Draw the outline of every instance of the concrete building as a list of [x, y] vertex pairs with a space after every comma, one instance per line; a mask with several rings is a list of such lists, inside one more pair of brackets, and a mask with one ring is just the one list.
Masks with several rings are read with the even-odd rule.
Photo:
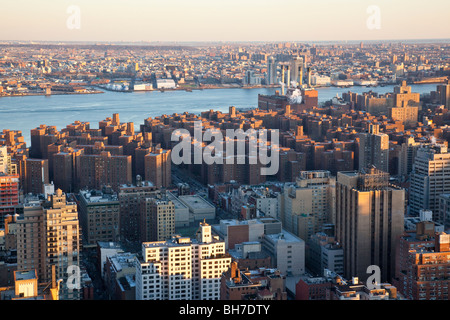
[[404, 139], [406, 140], [401, 144], [398, 159], [398, 167], [397, 171], [399, 176], [403, 178], [404, 180], [408, 178], [413, 168], [414, 160], [416, 156], [418, 150], [421, 145], [421, 143], [415, 141], [414, 137], [411, 136]]
[[399, 250], [401, 254], [397, 260], [396, 282], [400, 292], [407, 298], [414, 300], [449, 300], [450, 272], [450, 236], [445, 233], [435, 233], [433, 228], [427, 231], [425, 230], [403, 236], [400, 240], [399, 245]]
[[0, 228], [4, 228], [4, 220], [7, 215], [13, 215], [17, 212], [17, 207], [19, 204], [19, 175], [11, 175], [0, 172]]
[[225, 254], [225, 243], [212, 236], [211, 226], [202, 222], [195, 238], [175, 237], [170, 241], [161, 242], [146, 242], [142, 244], [142, 259], [136, 259], [136, 300], [220, 300], [220, 281], [223, 273], [230, 267], [231, 257]]
[[80, 188], [85, 188], [99, 190], [105, 185], [110, 185], [114, 191], [118, 191], [119, 186], [123, 184], [127, 184], [132, 182], [132, 156], [112, 155], [107, 151], [103, 151], [99, 154], [91, 154], [87, 155], [85, 154], [80, 156], [80, 165], [79, 169], [80, 179]]
[[230, 270], [223, 274], [221, 281], [221, 300], [287, 300], [287, 295], [285, 283], [285, 278], [278, 270], [265, 268], [260, 268], [256, 270], [249, 269], [245, 270], [239, 270], [240, 265], [236, 261], [232, 261]]
[[105, 267], [106, 261], [108, 257], [118, 255], [116, 254], [124, 253], [124, 250], [122, 246], [119, 242], [97, 242], [97, 253], [98, 269], [100, 270], [102, 278], [106, 277], [105, 276]]
[[258, 218], [260, 219], [244, 220], [224, 219], [220, 220], [220, 225], [213, 225], [213, 232], [221, 238], [225, 242], [225, 246], [227, 250], [235, 249], [236, 245], [248, 242], [261, 242], [264, 236], [264, 235], [277, 234], [282, 233], [282, 226], [280, 221], [272, 218]]
[[394, 273], [395, 240], [403, 233], [404, 227], [405, 203], [405, 190], [389, 185], [389, 174], [374, 168], [370, 168], [362, 172], [339, 172], [337, 176], [336, 191], [336, 240], [342, 245], [344, 252], [344, 277], [354, 276], [363, 279], [368, 278], [367, 268], [372, 265], [380, 266], [382, 281], [389, 281]]
[[175, 216], [175, 229], [182, 227], [186, 227], [189, 226], [190, 220], [190, 216], [189, 207], [186, 206], [183, 202], [179, 200], [177, 196], [170, 192], [167, 192], [167, 198], [174, 204]]
[[113, 192], [111, 188], [105, 187], [101, 190], [84, 190], [80, 191], [78, 196], [79, 200], [79, 217], [83, 232], [83, 237], [87, 246], [95, 246], [98, 241], [103, 242], [114, 242], [119, 241], [120, 235], [120, 204], [117, 193]]
[[[78, 218], [77, 205], [73, 202], [69, 202], [64, 193], [58, 189], [55, 193], [49, 196], [48, 199], [37, 204], [33, 203], [29, 204], [25, 203], [23, 217], [17, 219], [18, 228], [17, 233], [17, 260], [18, 270], [23, 270], [36, 269], [37, 274], [40, 281], [47, 282], [51, 281], [52, 277], [52, 267], [55, 266], [55, 274], [57, 279], [63, 279], [64, 283], [67, 283], [69, 266], [80, 266], [81, 234]], [[65, 286], [61, 286], [61, 299], [79, 299], [81, 293], [77, 290], [72, 290]]]
[[439, 197], [439, 215], [444, 221], [444, 225], [447, 229], [448, 228], [450, 227], [450, 193], [444, 193], [446, 194], [441, 194]]
[[282, 232], [278, 234], [265, 234], [262, 240], [263, 247], [266, 252], [268, 252], [271, 257], [273, 265], [271, 266], [277, 269], [283, 274], [289, 276], [294, 276], [304, 274], [305, 270], [305, 241], [282, 229]]
[[113, 300], [135, 300], [135, 284], [132, 279], [134, 278], [136, 269], [135, 263], [136, 259], [136, 254], [125, 252], [109, 256], [106, 256], [103, 278], [109, 298]]
[[283, 228], [306, 241], [314, 233], [319, 232], [324, 224], [334, 221], [335, 211], [335, 177], [331, 176], [330, 171], [322, 171], [302, 171], [297, 179], [295, 184], [285, 184], [283, 192], [280, 196], [280, 217], [283, 222]]
[[389, 172], [389, 136], [386, 134], [380, 133], [378, 124], [371, 124], [367, 133], [363, 133], [359, 134], [359, 170], [363, 170], [369, 166], [375, 166], [376, 168], [385, 172]]
[[445, 224], [445, 214], [439, 210], [439, 196], [442, 194], [450, 193], [450, 154], [448, 151], [447, 146], [443, 145], [432, 144], [420, 147], [415, 158], [413, 169], [410, 175], [410, 183], [409, 202], [410, 214], [418, 216], [421, 209], [431, 210], [433, 213], [433, 221], [443, 224]]
[[124, 184], [119, 187], [118, 196], [120, 204], [120, 234], [122, 240], [135, 241], [139, 241], [140, 237], [140, 220], [142, 199], [143, 200], [150, 197], [158, 197], [161, 191], [150, 182], [137, 179], [136, 185], [130, 184]]
[[274, 57], [269, 57], [267, 67], [268, 65], [267, 78], [267, 84], [271, 85], [276, 84], [278, 84], [277, 67], [276, 61]]
[[324, 233], [316, 233], [311, 238], [306, 241], [306, 266], [308, 271], [317, 275], [322, 275], [325, 269], [329, 270], [342, 275], [344, 272], [344, 265], [343, 263], [344, 255], [342, 246], [335, 240], [335, 237], [331, 237]]
[[181, 195], [183, 196], [178, 196], [178, 200], [182, 202], [183, 204], [189, 208], [190, 216], [189, 220], [190, 222], [215, 219], [216, 215], [216, 210], [214, 205], [213, 205], [203, 198], [197, 195]]
[[165, 241], [171, 238], [175, 232], [175, 206], [173, 202], [166, 197], [159, 198], [147, 198], [142, 200], [141, 209], [140, 225], [141, 231], [140, 235], [141, 237], [141, 242], [160, 241]]
[[165, 150], [161, 148], [156, 148], [154, 151], [144, 156], [145, 170], [145, 180], [150, 181], [157, 187], [159, 188], [163, 187], [166, 188], [170, 187], [171, 183], [171, 150]]

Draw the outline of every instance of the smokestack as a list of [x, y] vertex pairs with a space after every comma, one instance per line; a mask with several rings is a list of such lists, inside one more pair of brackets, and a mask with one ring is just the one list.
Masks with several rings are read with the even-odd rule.
[[288, 89], [290, 86], [290, 70], [289, 66], [286, 66], [287, 70], [287, 82], [286, 82]]
[[284, 91], [285, 75], [285, 67], [286, 66], [282, 65], [282, 80], [281, 78], [282, 90], [281, 95], [284, 96]]
[[299, 66], [299, 86], [301, 87], [303, 84], [303, 70], [302, 66]]
[[308, 79], [307, 81], [308, 87], [311, 87], [311, 69], [309, 66], [307, 69], [307, 75]]

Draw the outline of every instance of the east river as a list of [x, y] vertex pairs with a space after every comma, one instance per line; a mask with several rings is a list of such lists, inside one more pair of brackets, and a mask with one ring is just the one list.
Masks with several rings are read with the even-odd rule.
[[[28, 147], [30, 143], [30, 130], [43, 124], [56, 126], [59, 130], [76, 120], [90, 122], [92, 128], [98, 128], [98, 122], [112, 116], [113, 113], [119, 113], [121, 122], [134, 122], [137, 130], [146, 118], [185, 112], [198, 113], [212, 109], [224, 112], [228, 112], [229, 105], [238, 108], [252, 108], [257, 107], [258, 94], [274, 94], [277, 89], [271, 88], [259, 88], [253, 89], [233, 88], [231, 89], [210, 89], [187, 91], [181, 90], [160, 92], [160, 91], [125, 93], [108, 91], [98, 94], [86, 94], [39, 96], [5, 97], [0, 98], [0, 129], [21, 130]], [[324, 102], [330, 100], [337, 95], [341, 96], [343, 92], [351, 91], [357, 93], [363, 93], [371, 90], [380, 93], [393, 92], [393, 85], [367, 88], [358, 86], [347, 88], [329, 87], [317, 88], [319, 95], [319, 102]], [[418, 85], [411, 85], [413, 92], [427, 94], [436, 90], [436, 84], [422, 84]]]

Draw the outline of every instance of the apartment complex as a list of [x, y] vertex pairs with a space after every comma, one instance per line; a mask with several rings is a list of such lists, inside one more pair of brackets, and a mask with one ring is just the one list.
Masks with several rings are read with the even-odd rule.
[[[38, 277], [40, 281], [49, 282], [52, 278], [52, 266], [55, 266], [56, 279], [63, 279], [65, 283], [68, 278], [68, 266], [79, 266], [81, 245], [77, 206], [75, 202], [69, 202], [64, 193], [59, 189], [53, 194], [49, 195], [45, 201], [25, 203], [23, 217], [17, 219], [18, 228], [17, 233], [17, 260], [18, 270], [23, 270], [36, 269]], [[62, 286], [61, 291], [61, 299], [77, 299], [79, 292], [70, 289], [66, 286]]]
[[212, 235], [211, 226], [203, 222], [196, 234], [196, 238], [192, 239], [185, 237], [174, 236], [171, 241], [147, 242], [142, 243], [142, 260], [136, 259], [136, 300], [220, 300], [220, 281], [223, 272], [227, 271], [230, 266], [231, 258], [225, 251], [225, 243]]
[[106, 242], [115, 242], [119, 240], [120, 232], [120, 205], [117, 194], [107, 187], [103, 187], [103, 190], [81, 190], [78, 195], [79, 201], [79, 218], [83, 231], [83, 235], [86, 245], [96, 245], [97, 241]]
[[170, 239], [175, 232], [175, 206], [173, 202], [164, 197], [162, 198], [147, 198], [142, 200], [140, 221], [141, 235], [141, 242], [160, 241], [164, 241]]
[[335, 188], [336, 178], [328, 171], [318, 170], [320, 171], [302, 171], [297, 179], [295, 184], [285, 184], [283, 192], [279, 197], [280, 201], [280, 215], [283, 222], [283, 228], [306, 241], [313, 234], [319, 232], [324, 224], [334, 221], [335, 217]]

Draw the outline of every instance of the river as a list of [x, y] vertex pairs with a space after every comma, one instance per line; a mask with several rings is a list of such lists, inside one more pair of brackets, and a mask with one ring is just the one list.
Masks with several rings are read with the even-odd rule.
[[[119, 112], [121, 122], [134, 122], [137, 130], [145, 118], [159, 116], [165, 114], [182, 113], [186, 111], [193, 113], [198, 113], [212, 109], [224, 112], [228, 112], [229, 105], [239, 108], [256, 108], [258, 94], [274, 94], [277, 89], [271, 88], [257, 88], [251, 89], [233, 88], [231, 89], [215, 89], [195, 90], [188, 92], [182, 90], [162, 92], [158, 91], [125, 93], [108, 91], [98, 94], [6, 97], [0, 98], [0, 129], [21, 130], [28, 147], [30, 143], [30, 130], [43, 124], [56, 126], [59, 130], [76, 120], [90, 122], [92, 128], [98, 128], [98, 122]], [[393, 92], [393, 86], [367, 88], [355, 86], [350, 88], [327, 87], [317, 88], [319, 95], [319, 102], [328, 101], [337, 95], [341, 96], [343, 92], [351, 91], [358, 93], [366, 92], [370, 90], [380, 93]], [[411, 85], [412, 91], [423, 94], [436, 90], [436, 84], [423, 84], [419, 85]]]

